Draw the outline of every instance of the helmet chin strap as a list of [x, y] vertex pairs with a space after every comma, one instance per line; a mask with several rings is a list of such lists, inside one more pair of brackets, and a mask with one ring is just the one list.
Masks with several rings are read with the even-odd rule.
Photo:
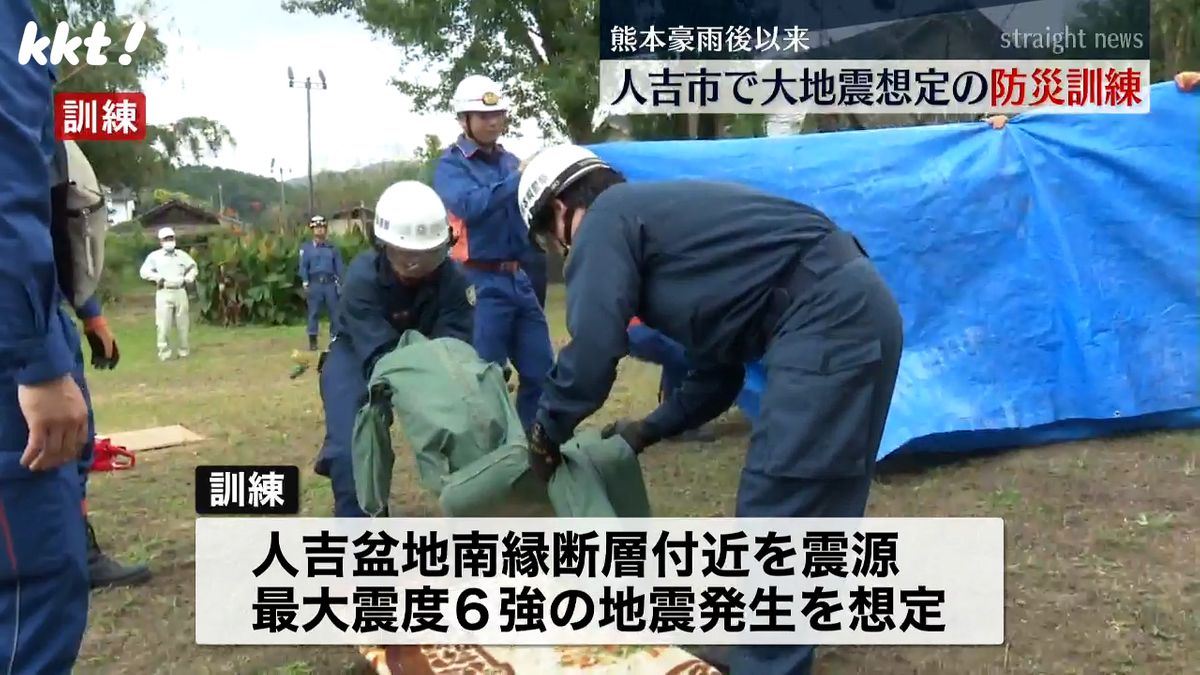
[[569, 248], [573, 242], [573, 222], [577, 207], [568, 207], [564, 213], [564, 244]]
[[566, 257], [569, 253], [573, 243], [573, 224], [574, 216], [577, 210], [577, 207], [567, 207], [564, 212], [563, 216], [564, 222], [564, 235], [560, 243], [563, 248], [563, 256]]

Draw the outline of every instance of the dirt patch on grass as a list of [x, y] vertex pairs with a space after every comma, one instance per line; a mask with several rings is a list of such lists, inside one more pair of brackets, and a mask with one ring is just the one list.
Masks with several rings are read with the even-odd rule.
[[[1177, 433], [1052, 446], [963, 461], [904, 474], [883, 473], [874, 488], [869, 513], [881, 516], [1002, 516], [1007, 525], [1007, 645], [981, 648], [824, 648], [819, 651], [819, 673], [1194, 673], [1196, 644], [1200, 644], [1200, 588], [1195, 575], [1198, 547], [1197, 465], [1200, 434]], [[120, 369], [96, 378], [93, 396], [106, 431], [180, 422], [210, 439], [186, 448], [146, 452], [133, 472], [93, 476], [90, 502], [102, 544], [120, 558], [149, 561], [156, 577], [144, 588], [96, 593], [79, 671], [91, 673], [362, 673], [362, 664], [352, 647], [201, 648], [194, 644], [194, 558], [193, 467], [199, 463], [289, 463], [303, 467], [303, 516], [329, 516], [332, 502], [327, 481], [310, 473], [311, 461], [324, 435], [315, 372], [289, 381], [290, 351], [304, 343], [303, 329], [233, 331], [196, 327], [194, 359], [159, 365], [153, 358], [153, 324], [142, 314], [117, 324], [124, 357]], [[735, 411], [715, 423], [720, 440], [712, 444], [664, 443], [645, 454], [645, 474], [657, 516], [730, 516], [749, 427]], [[588, 425], [652, 409], [658, 371], [626, 361], [608, 405]], [[406, 516], [435, 516], [434, 501], [419, 490], [412, 466], [402, 463], [392, 491], [398, 512]]]

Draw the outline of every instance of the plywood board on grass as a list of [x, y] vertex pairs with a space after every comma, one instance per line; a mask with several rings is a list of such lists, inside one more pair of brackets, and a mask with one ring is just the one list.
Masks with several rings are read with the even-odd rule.
[[97, 434], [97, 438], [106, 438], [113, 444], [134, 452], [172, 447], [203, 441], [204, 437], [180, 425], [173, 425], [109, 434]]

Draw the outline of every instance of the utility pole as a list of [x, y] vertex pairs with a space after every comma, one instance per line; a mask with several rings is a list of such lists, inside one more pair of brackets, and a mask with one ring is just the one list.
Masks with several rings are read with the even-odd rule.
[[[311, 76], [305, 78], [303, 85], [306, 91], [308, 150], [308, 172], [309, 194], [309, 217], [315, 216], [314, 189], [312, 167], [312, 136], [311, 113], [311, 91], [314, 86], [318, 86], [322, 89], [327, 89], [326, 80], [322, 70], [318, 70], [319, 85], [313, 84]], [[295, 81], [293, 70], [289, 65], [288, 72], [289, 89], [295, 87]]]
[[224, 215], [223, 194], [223, 186], [218, 182], [218, 190], [219, 212], [223, 218]]

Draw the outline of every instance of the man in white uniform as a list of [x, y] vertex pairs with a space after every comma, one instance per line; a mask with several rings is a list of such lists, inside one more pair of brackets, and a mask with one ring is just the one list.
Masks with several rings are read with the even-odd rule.
[[175, 234], [171, 227], [163, 227], [158, 232], [161, 249], [151, 252], [140, 269], [141, 278], [156, 283], [158, 290], [156, 294], [156, 309], [157, 343], [159, 358], [164, 361], [172, 357], [168, 339], [172, 325], [177, 329], [177, 352], [179, 357], [186, 357], [189, 351], [188, 334], [190, 316], [188, 295], [185, 286], [194, 283], [198, 272], [196, 263], [187, 253], [175, 248]]

